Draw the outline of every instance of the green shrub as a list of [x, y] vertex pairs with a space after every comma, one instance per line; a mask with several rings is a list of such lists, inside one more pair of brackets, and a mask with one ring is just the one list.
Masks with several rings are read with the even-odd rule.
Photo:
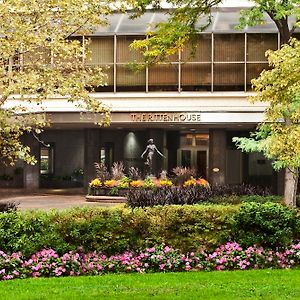
[[282, 203], [283, 201], [283, 196], [271, 195], [264, 196], [256, 195], [245, 195], [240, 197], [241, 202], [250, 202], [265, 203], [269, 202], [278, 203]]
[[242, 203], [241, 196], [240, 196], [233, 194], [232, 195], [214, 196], [210, 198], [209, 198], [207, 202], [217, 204], [231, 204], [233, 205], [240, 204]]
[[44, 248], [52, 248], [60, 254], [83, 247], [87, 251], [98, 251], [109, 255], [128, 250], [133, 251], [158, 244], [165, 243], [184, 252], [195, 251], [201, 247], [208, 248], [213, 248], [225, 242], [233, 240], [245, 246], [256, 244], [271, 247], [284, 246], [290, 244], [293, 240], [300, 239], [299, 220], [295, 210], [291, 210], [279, 204], [269, 203], [262, 204], [253, 202], [243, 204], [241, 208], [237, 205], [171, 205], [129, 209], [121, 207], [113, 208], [75, 208], [70, 210], [45, 212], [40, 211], [0, 213], [0, 250], [7, 252], [22, 251], [26, 257]]
[[208, 199], [207, 202], [217, 204], [234, 204], [232, 205], [241, 204], [247, 202], [252, 202], [263, 203], [270, 202], [277, 203], [281, 203], [283, 202], [283, 198], [282, 196], [272, 195], [263, 195], [265, 196], [257, 195], [239, 195], [233, 194], [231, 195], [226, 195], [214, 196]]
[[33, 212], [19, 212], [0, 214], [0, 249], [7, 252], [20, 251], [27, 256], [43, 248], [54, 248], [59, 254], [82, 247], [87, 251], [97, 251], [112, 254], [129, 250], [135, 250], [164, 242], [169, 245], [184, 251], [196, 250], [199, 246], [213, 247], [228, 240], [231, 233], [232, 217], [238, 208], [233, 206], [205, 206], [196, 205], [192, 206], [171, 206], [129, 209], [125, 208], [78, 208], [61, 212], [54, 211], [48, 212], [37, 211]]
[[254, 245], [255, 244], [275, 248], [290, 245], [292, 241], [300, 237], [299, 226], [299, 219], [296, 210], [292, 210], [280, 204], [272, 203], [268, 202], [263, 204], [253, 202], [249, 203], [244, 203], [234, 218], [233, 237], [237, 242], [244, 246]]

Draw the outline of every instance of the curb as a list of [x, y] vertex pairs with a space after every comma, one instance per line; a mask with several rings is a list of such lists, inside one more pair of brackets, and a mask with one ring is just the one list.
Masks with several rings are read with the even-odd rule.
[[111, 203], [125, 203], [127, 202], [127, 198], [126, 197], [116, 196], [92, 196], [88, 195], [84, 198], [86, 198], [86, 201], [91, 202]]

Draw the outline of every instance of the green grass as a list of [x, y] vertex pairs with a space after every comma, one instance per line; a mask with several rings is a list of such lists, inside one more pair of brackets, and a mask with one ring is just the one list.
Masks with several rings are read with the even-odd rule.
[[99, 299], [193, 299], [294, 299], [300, 299], [300, 270], [253, 270], [251, 271], [217, 272], [202, 272], [155, 274], [129, 274], [109, 275], [89, 277], [76, 277], [31, 279], [0, 282], [0, 299], [10, 299]]

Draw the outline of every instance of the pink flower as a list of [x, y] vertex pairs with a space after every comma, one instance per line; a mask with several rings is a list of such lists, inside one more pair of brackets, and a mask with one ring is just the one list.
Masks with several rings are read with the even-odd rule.
[[146, 251], [150, 253], [151, 253], [155, 252], [155, 248], [153, 246], [152, 248], [148, 248]]
[[167, 253], [171, 251], [173, 249], [168, 246], [167, 245], [164, 249], [164, 252]]

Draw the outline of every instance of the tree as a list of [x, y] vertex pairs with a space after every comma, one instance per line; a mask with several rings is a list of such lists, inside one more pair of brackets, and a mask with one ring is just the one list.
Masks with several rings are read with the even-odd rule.
[[[149, 64], [166, 60], [171, 55], [183, 48], [187, 41], [193, 42], [196, 34], [202, 31], [209, 26], [212, 20], [211, 12], [212, 8], [216, 7], [224, 1], [222, 0], [210, 0], [206, 1], [200, 0], [170, 0], [166, 1], [156, 0], [133, 0], [133, 11], [132, 18], [140, 16], [150, 6], [156, 9], [161, 8], [161, 5], [168, 5], [172, 7], [168, 13], [168, 21], [159, 23], [153, 29], [148, 31], [149, 37], [144, 40], [136, 41], [132, 44], [132, 48], [143, 50], [145, 62]], [[240, 24], [237, 28], [238, 30], [247, 26], [255, 26], [265, 22], [265, 18], [264, 14], [268, 14], [277, 27], [280, 34], [281, 45], [287, 43], [297, 27], [300, 25], [300, 9], [298, 0], [284, 0], [280, 1], [274, 0], [253, 0], [253, 7], [241, 11], [240, 20]], [[200, 27], [198, 22], [200, 18], [202, 22]]]
[[251, 97], [251, 101], [255, 102], [259, 101], [264, 102], [268, 101], [270, 104], [265, 113], [265, 119], [257, 128], [250, 138], [234, 138], [233, 140], [237, 143], [238, 147], [244, 151], [251, 152], [256, 151], [263, 152], [265, 156], [273, 161], [273, 167], [277, 170], [287, 168], [288, 172], [285, 183], [285, 203], [291, 207], [296, 207], [296, 197], [297, 187], [300, 165], [300, 75], [300, 41], [293, 39], [290, 43], [283, 45], [281, 49], [276, 51], [268, 51], [268, 60], [272, 70], [264, 70], [257, 79], [252, 80], [253, 88], [257, 92], [255, 96]]
[[[248, 26], [254, 26], [264, 21], [264, 12], [268, 14], [277, 27], [280, 34], [280, 41], [283, 46], [281, 52], [268, 52], [270, 66], [274, 68], [274, 72], [262, 72], [261, 76], [256, 80], [252, 81], [254, 89], [258, 93], [257, 97], [252, 98], [252, 101], [270, 101], [270, 105], [266, 112], [266, 122], [275, 122], [272, 124], [263, 123], [257, 127], [256, 137], [257, 141], [260, 145], [259, 149], [269, 158], [274, 160], [273, 165], [277, 170], [286, 167], [285, 174], [284, 197], [286, 205], [292, 207], [296, 207], [296, 197], [299, 174], [299, 151], [299, 102], [298, 97], [295, 93], [291, 93], [291, 89], [296, 90], [300, 85], [300, 81], [293, 81], [293, 77], [289, 72], [296, 66], [290, 56], [295, 53], [294, 49], [299, 49], [299, 44], [295, 41], [291, 42], [290, 46], [285, 46], [290, 40], [296, 28], [300, 25], [299, 21], [300, 17], [299, 1], [295, 0], [285, 0], [281, 1], [271, 0], [260, 0], [255, 2], [256, 6], [241, 12], [240, 27]], [[249, 150], [246, 140], [237, 140], [240, 149]], [[293, 15], [295, 19], [293, 25], [289, 21]], [[282, 107], [286, 104], [287, 110]], [[247, 142], [254, 142], [251, 139]], [[293, 149], [295, 155], [293, 159]], [[282, 61], [286, 58], [286, 62]], [[280, 124], [277, 120], [281, 120]], [[256, 151], [254, 146], [253, 151]], [[292, 133], [290, 136], [289, 131]]]
[[105, 85], [105, 75], [100, 68], [93, 67], [86, 64], [88, 55], [87, 45], [89, 40], [82, 38], [96, 27], [106, 23], [105, 16], [111, 12], [112, 2], [88, 0], [33, 0], [29, 1], [15, 0], [2, 0], [0, 8], [0, 58], [0, 162], [13, 165], [17, 159], [22, 159], [28, 163], [34, 163], [35, 159], [30, 153], [30, 149], [22, 144], [22, 135], [27, 132], [36, 135], [49, 123], [45, 115], [31, 113], [27, 106], [41, 107], [44, 100], [55, 97], [56, 95], [65, 96], [68, 101], [73, 102], [83, 111], [89, 111], [101, 116], [98, 124], [106, 124], [110, 121], [109, 109], [89, 95], [94, 86]]
[[[222, 0], [210, 1], [206, 1], [198, 0], [194, 1], [186, 0], [169, 0], [167, 3], [174, 5], [174, 9], [170, 11], [170, 17], [166, 23], [161, 23], [156, 26], [157, 30], [149, 33], [150, 37], [146, 40], [142, 41], [135, 41], [132, 46], [135, 49], [143, 50], [144, 57], [146, 64], [151, 64], [162, 60], [166, 60], [169, 55], [175, 53], [182, 48], [187, 41], [193, 42], [196, 33], [202, 30], [210, 23], [211, 19], [210, 13], [212, 8], [222, 2]], [[248, 25], [253, 26], [263, 23], [265, 19], [264, 14], [268, 14], [277, 27], [280, 34], [280, 39], [281, 45], [287, 44], [295, 30], [300, 24], [300, 9], [298, 0], [284, 0], [280, 1], [274, 0], [254, 0], [251, 8], [241, 11], [240, 24], [237, 28], [242, 28]], [[286, 204], [290, 206], [295, 206], [295, 193], [297, 188], [298, 176], [297, 165], [291, 164], [290, 166], [285, 158], [281, 166], [287, 166], [285, 173], [285, 190], [284, 195]], [[133, 17], [142, 13], [147, 5], [160, 6], [161, 0], [137, 0], [136, 4], [137, 12]], [[264, 124], [258, 127], [257, 137], [266, 137], [266, 125]], [[287, 126], [292, 126], [295, 122], [286, 114], [282, 120]], [[268, 109], [267, 114], [267, 118], [272, 115], [270, 111], [274, 108], [274, 115], [276, 115], [278, 107], [271, 105]], [[202, 27], [197, 29], [196, 26], [200, 17], [207, 19]], [[273, 138], [277, 138], [280, 131], [274, 129], [267, 132], [270, 135], [274, 134]], [[273, 153], [276, 159], [275, 166], [279, 168], [279, 160], [281, 156], [277, 156]], [[244, 143], [240, 143], [240, 148], [244, 145], [246, 149], [250, 150]], [[167, 43], [164, 42], [163, 36], [168, 36]], [[289, 103], [295, 103], [295, 100], [291, 98]], [[272, 101], [272, 97], [269, 100], [265, 97], [265, 101]], [[256, 86], [255, 91], [261, 91]], [[297, 133], [293, 138], [298, 138]], [[300, 84], [295, 81], [295, 85]], [[293, 143], [297, 144], [296, 139]], [[271, 57], [271, 65], [273, 63]], [[292, 64], [289, 68], [293, 68]], [[251, 149], [255, 152], [255, 148]]]

